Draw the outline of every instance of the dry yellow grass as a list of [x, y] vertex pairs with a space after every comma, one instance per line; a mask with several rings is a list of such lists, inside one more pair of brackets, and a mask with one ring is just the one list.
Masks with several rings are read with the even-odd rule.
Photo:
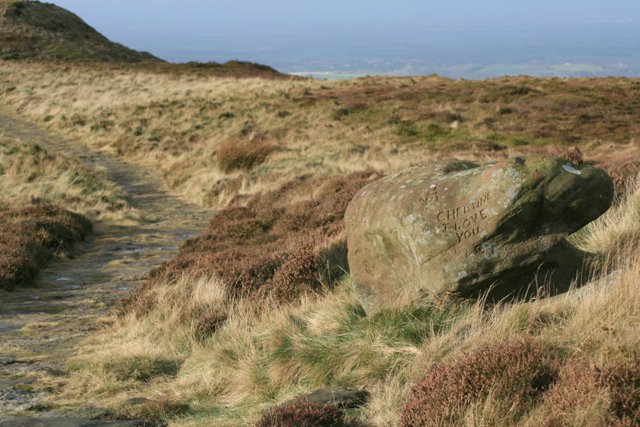
[[28, 204], [32, 202], [44, 202], [53, 203], [75, 212], [105, 221], [135, 220], [139, 215], [130, 208], [122, 190], [107, 180], [98, 170], [91, 170], [84, 166], [76, 159], [71, 159], [59, 153], [51, 153], [36, 143], [0, 135], [0, 200], [8, 206]]
[[[266, 192], [299, 175], [335, 175], [372, 168], [386, 173], [442, 157], [486, 160], [532, 152], [562, 153], [569, 144], [579, 145], [587, 161], [632, 163], [638, 160], [637, 136], [640, 120], [636, 94], [640, 87], [638, 79], [548, 79], [508, 78], [479, 82], [455, 81], [439, 78], [367, 78], [354, 81], [268, 80], [163, 74], [141, 69], [0, 63], [0, 99], [5, 109], [28, 118], [80, 144], [88, 144], [162, 171], [169, 188], [202, 205], [223, 206], [239, 195]], [[521, 304], [486, 307], [481, 303], [421, 301], [405, 309], [386, 310], [372, 319], [364, 315], [348, 277], [332, 293], [259, 310], [243, 300], [229, 305], [223, 286], [216, 278], [198, 279], [183, 277], [176, 286], [164, 282], [151, 289], [154, 303], [146, 314], [111, 318], [112, 325], [87, 341], [74, 361], [59, 404], [78, 402], [106, 405], [117, 411], [129, 397], [142, 395], [157, 401], [189, 404], [191, 411], [168, 416], [173, 425], [253, 425], [262, 410], [309, 390], [328, 385], [365, 386], [373, 393], [371, 403], [349, 415], [377, 426], [396, 425], [412, 388], [435, 364], [455, 361], [467, 352], [528, 336], [562, 348], [566, 359], [599, 365], [627, 360], [637, 351], [640, 303], [637, 240], [639, 195], [636, 181], [623, 203], [573, 238], [584, 248], [601, 254], [611, 266], [584, 288], [560, 296]], [[499, 401], [491, 396], [461, 411], [466, 425], [512, 424], [539, 425], [548, 419], [548, 408], [542, 402], [516, 420], [503, 420]], [[227, 172], [218, 167], [218, 148], [235, 142], [270, 141], [277, 147], [262, 164]], [[586, 420], [604, 421], [607, 396], [566, 415], [568, 425], [580, 425]], [[204, 332], [199, 322], [207, 312], [213, 321]], [[607, 155], [618, 148], [625, 154], [615, 159]]]
[[[640, 347], [637, 331], [640, 326], [640, 256], [635, 245], [615, 246], [602, 236], [624, 233], [637, 235], [639, 222], [619, 220], [621, 212], [637, 211], [640, 188], [636, 188], [619, 207], [613, 209], [582, 232], [585, 246], [616, 261], [611, 271], [595, 277], [589, 285], [560, 296], [526, 303], [488, 307], [480, 303], [422, 301], [403, 309], [387, 310], [371, 319], [364, 315], [348, 277], [334, 292], [320, 297], [306, 297], [293, 304], [272, 307], [258, 312], [242, 301], [229, 305], [222, 285], [214, 279], [192, 280], [186, 276], [176, 285], [161, 285], [153, 288], [156, 303], [145, 316], [130, 315], [115, 319], [111, 327], [89, 340], [73, 363], [75, 369], [65, 388], [68, 401], [90, 398], [116, 407], [133, 395], [145, 395], [190, 404], [190, 415], [170, 419], [172, 425], [253, 425], [264, 409], [316, 388], [331, 385], [366, 387], [372, 392], [372, 401], [363, 409], [350, 415], [374, 426], [396, 425], [413, 386], [437, 363], [448, 363], [471, 351], [529, 336], [562, 350], [566, 361], [605, 366], [632, 360]], [[499, 403], [490, 396], [460, 414], [466, 425], [542, 425], [550, 415], [549, 406], [540, 401], [519, 418], [506, 421]], [[588, 407], [577, 407], [562, 418], [570, 425], [581, 425], [584, 420], [605, 422], [608, 408], [605, 397]], [[223, 313], [226, 319], [211, 335], [198, 335], [195, 321], [202, 312]], [[114, 377], [119, 371], [143, 359], [153, 378], [147, 382]], [[164, 371], [152, 368], [167, 360], [175, 362], [181, 369]]]
[[[614, 150], [625, 150], [624, 161], [638, 160], [637, 136], [640, 118], [634, 94], [640, 87], [637, 79], [559, 79], [505, 78], [480, 82], [451, 80], [437, 77], [413, 78], [380, 77], [341, 81], [239, 79], [192, 74], [169, 74], [141, 68], [0, 63], [0, 99], [6, 109], [35, 121], [79, 143], [108, 150], [163, 172], [169, 188], [204, 206], [223, 206], [237, 194], [250, 194], [276, 187], [300, 174], [335, 175], [372, 168], [387, 173], [442, 157], [458, 156], [468, 159], [485, 160], [531, 152], [548, 151], [562, 154], [567, 145], [579, 145], [587, 160], [602, 160]], [[264, 163], [247, 170], [220, 170], [217, 153], [221, 145], [266, 140], [278, 147]], [[560, 146], [550, 150], [547, 145]]]

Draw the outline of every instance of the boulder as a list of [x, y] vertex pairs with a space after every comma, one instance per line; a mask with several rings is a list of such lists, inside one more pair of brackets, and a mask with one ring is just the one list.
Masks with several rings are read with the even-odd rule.
[[509, 159], [481, 165], [456, 160], [411, 168], [371, 183], [362, 189], [349, 204], [345, 217], [350, 269], [367, 312], [386, 306], [401, 305], [427, 294], [435, 295], [453, 293], [465, 296], [477, 296], [492, 288], [493, 295], [512, 295], [530, 287], [534, 277], [547, 282], [556, 276], [566, 282], [581, 267], [584, 254], [567, 243], [565, 238], [602, 214], [610, 207], [614, 190], [611, 178], [602, 170], [588, 166], [574, 166], [561, 159], [546, 157], [530, 157]]
[[365, 406], [370, 397], [370, 393], [365, 389], [332, 388], [321, 389], [305, 394], [287, 402], [283, 405], [294, 405], [300, 402], [306, 402], [323, 407], [329, 405], [342, 409], [351, 409]]

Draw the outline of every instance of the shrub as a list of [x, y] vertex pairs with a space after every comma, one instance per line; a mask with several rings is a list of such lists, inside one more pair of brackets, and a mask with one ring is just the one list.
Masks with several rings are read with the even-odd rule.
[[566, 148], [562, 147], [553, 146], [550, 150], [550, 154], [551, 154], [564, 159], [573, 164], [578, 165], [583, 164], [583, 155], [580, 149], [576, 146], [571, 146]]
[[83, 216], [49, 205], [34, 205], [29, 207], [0, 210], [0, 288], [8, 288], [18, 285], [23, 285], [35, 278], [40, 268], [59, 252], [67, 249], [74, 243], [83, 239], [91, 230], [91, 223]]
[[333, 119], [337, 121], [339, 121], [351, 114], [352, 114], [352, 110], [348, 108], [339, 108], [333, 112]]
[[410, 124], [402, 123], [396, 129], [396, 133], [398, 136], [409, 137], [416, 137], [420, 134], [418, 130], [414, 125]]
[[545, 424], [550, 425], [564, 425], [580, 423], [579, 414], [587, 414], [592, 421], [603, 424], [625, 426], [634, 426], [640, 424], [640, 366], [637, 360], [633, 360], [611, 366], [601, 367], [591, 366], [584, 363], [576, 362], [569, 363], [562, 367], [558, 380], [544, 396], [544, 407], [546, 411], [546, 417]]
[[622, 200], [630, 185], [634, 185], [637, 177], [640, 172], [640, 161], [635, 158], [625, 158], [621, 159], [607, 159], [597, 165], [603, 168], [612, 178], [614, 183], [615, 197], [617, 201]]
[[252, 140], [240, 141], [233, 140], [222, 143], [218, 148], [217, 153], [217, 160], [219, 168], [226, 173], [236, 170], [250, 170], [263, 163], [270, 154], [277, 149], [276, 145], [268, 141], [262, 140]]
[[638, 360], [634, 360], [633, 363], [627, 363], [598, 370], [598, 382], [609, 391], [609, 395], [611, 400], [610, 410], [613, 416], [617, 418], [625, 425], [640, 425], [640, 365]]
[[[219, 277], [227, 285], [231, 299], [247, 297], [260, 301], [275, 299], [279, 301], [290, 301], [307, 291], [315, 292], [339, 280], [348, 269], [346, 261], [346, 246], [343, 235], [343, 218], [346, 207], [357, 191], [377, 175], [367, 172], [340, 177], [322, 178], [301, 177], [272, 192], [254, 196], [244, 201], [244, 206], [233, 205], [221, 211], [212, 219], [208, 230], [200, 236], [185, 243], [175, 259], [163, 265], [154, 273], [150, 286], [164, 281], [175, 282], [185, 274], [194, 277]], [[144, 287], [125, 304], [125, 309], [143, 313], [152, 302], [147, 299]], [[313, 193], [314, 189], [318, 192], [316, 197], [308, 199], [308, 195]]]
[[467, 409], [474, 404], [483, 402], [489, 396], [502, 401], [507, 402], [504, 417], [513, 417], [521, 414], [549, 388], [557, 374], [557, 358], [540, 344], [527, 337], [523, 340], [488, 347], [466, 355], [451, 363], [434, 366], [423, 380], [414, 388], [410, 399], [401, 415], [401, 425], [406, 427], [429, 426], [460, 423]]
[[344, 427], [348, 426], [344, 418], [344, 412], [340, 409], [333, 405], [320, 406], [303, 400], [290, 404], [286, 404], [265, 412], [261, 419], [257, 422], [256, 427]]
[[200, 339], [204, 339], [208, 337], [213, 335], [221, 326], [223, 326], [227, 319], [226, 313], [214, 312], [210, 312], [202, 315], [198, 318], [195, 327], [195, 334], [196, 338]]

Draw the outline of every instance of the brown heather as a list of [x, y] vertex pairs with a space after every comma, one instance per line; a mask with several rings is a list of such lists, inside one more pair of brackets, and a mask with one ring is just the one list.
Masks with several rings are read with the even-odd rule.
[[529, 337], [519, 341], [509, 342], [483, 348], [446, 364], [439, 364], [433, 367], [422, 381], [416, 385], [402, 415], [401, 423], [402, 427], [421, 427], [445, 425], [456, 425], [462, 422], [461, 415], [473, 405], [482, 402], [490, 396], [499, 402], [504, 402], [502, 415], [505, 420], [510, 419], [515, 420], [529, 409], [535, 401], [541, 397], [556, 378], [558, 366], [558, 357], [554, 352]]
[[[123, 308], [143, 313], [154, 303], [146, 298], [153, 293], [146, 290], [158, 283], [176, 282], [184, 275], [191, 277], [219, 277], [226, 285], [231, 299], [249, 298], [258, 301], [274, 300], [280, 302], [289, 302], [307, 292], [316, 292], [333, 283], [347, 272], [346, 245], [343, 234], [343, 216], [347, 205], [358, 190], [378, 175], [369, 172], [352, 174], [344, 177], [321, 178], [301, 177], [275, 191], [240, 199], [214, 216], [210, 222], [209, 229], [200, 236], [186, 242], [174, 260], [161, 266], [154, 274], [149, 285], [136, 293]], [[202, 330], [215, 328], [221, 317], [215, 313], [207, 313], [197, 326]]]
[[591, 365], [578, 361], [571, 361], [561, 368], [558, 380], [544, 396], [544, 410], [546, 414], [545, 425], [550, 426], [576, 425], [585, 423], [584, 414], [590, 414], [589, 425], [636, 426], [640, 423], [640, 365], [637, 357], [601, 367]]
[[74, 243], [82, 240], [91, 230], [91, 223], [82, 216], [51, 205], [36, 205], [22, 208], [6, 209], [0, 208], [0, 289], [23, 285], [34, 279], [41, 267], [56, 255], [66, 250]]
[[121, 420], [134, 420], [145, 427], [159, 427], [166, 426], [164, 419], [187, 415], [190, 409], [188, 405], [178, 402], [174, 402], [165, 397], [160, 397], [152, 400], [144, 399], [141, 403], [134, 405], [129, 404], [124, 406], [115, 412], [115, 418]]

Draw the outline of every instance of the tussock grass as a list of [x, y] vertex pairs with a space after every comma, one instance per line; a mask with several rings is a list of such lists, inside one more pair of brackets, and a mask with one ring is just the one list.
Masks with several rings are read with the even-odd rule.
[[99, 171], [89, 170], [76, 159], [71, 159], [60, 154], [49, 152], [35, 143], [23, 141], [0, 135], [0, 197], [9, 205], [18, 205], [34, 202], [52, 203], [95, 219], [107, 221], [130, 220], [137, 218], [137, 213], [130, 208], [122, 190], [106, 180]]
[[147, 357], [143, 355], [136, 355], [120, 359], [112, 360], [105, 364], [105, 369], [113, 374], [118, 381], [125, 381], [129, 380], [140, 381], [148, 381], [155, 377], [162, 376], [175, 376], [179, 369], [179, 364], [174, 360], [165, 359], [156, 357]]
[[[382, 311], [371, 318], [364, 314], [348, 276], [331, 292], [305, 296], [285, 304], [259, 305], [243, 298], [229, 302], [228, 287], [218, 279], [182, 277], [176, 282], [158, 283], [148, 290], [155, 295], [146, 312], [129, 313], [114, 320], [114, 325], [88, 341], [74, 363], [74, 370], [65, 387], [64, 399], [94, 396], [117, 406], [133, 395], [159, 396], [189, 405], [191, 411], [186, 418], [169, 418], [174, 425], [253, 425], [263, 417], [263, 412], [308, 391], [328, 386], [367, 387], [373, 398], [365, 408], [352, 410], [346, 420], [377, 426], [398, 425], [403, 418], [405, 425], [438, 425], [416, 421], [407, 414], [426, 414], [445, 423], [452, 420], [463, 425], [612, 425], [632, 425], [637, 416], [635, 394], [638, 390], [635, 374], [640, 313], [640, 263], [636, 245], [593, 244], [589, 247], [617, 263], [596, 276], [587, 286], [556, 297], [523, 303], [487, 306], [482, 303], [422, 300], [407, 307]], [[132, 376], [123, 381], [114, 381], [118, 362], [132, 356], [175, 360], [181, 368], [175, 373], [141, 381]], [[638, 196], [631, 191], [622, 203], [585, 230], [580, 238], [589, 243], [590, 233], [617, 232], [620, 223], [613, 220], [622, 211], [633, 210]], [[202, 334], [199, 326], [205, 312], [214, 320], [208, 334]], [[625, 222], [627, 234], [637, 229], [639, 223]], [[439, 393], [440, 400], [428, 393]]]
[[[624, 177], [640, 163], [637, 141], [640, 119], [636, 103], [637, 79], [539, 79], [520, 77], [476, 81], [459, 81], [436, 77], [412, 78], [375, 77], [346, 81], [239, 79], [200, 73], [169, 73], [149, 68], [1, 63], [0, 68], [0, 97], [6, 108], [81, 143], [111, 151], [164, 173], [169, 188], [202, 205], [220, 207], [230, 202], [235, 196], [273, 190], [299, 175], [340, 175], [363, 170], [376, 170], [387, 173], [448, 156], [480, 161], [521, 154], [545, 152], [587, 162], [597, 162]], [[241, 168], [227, 167], [228, 162], [219, 158], [232, 141], [248, 145], [245, 141], [267, 141], [279, 147], [260, 163], [252, 161]]]
[[132, 419], [141, 421], [146, 425], [154, 426], [159, 425], [166, 425], [165, 420], [188, 415], [190, 410], [189, 406], [183, 403], [171, 401], [165, 397], [160, 397], [152, 400], [143, 398], [140, 403], [133, 401], [133, 405], [131, 401], [125, 403], [112, 414], [119, 419]]
[[585, 250], [598, 253], [620, 253], [616, 249], [624, 248], [625, 246], [638, 244], [639, 238], [637, 224], [640, 224], [640, 180], [637, 175], [628, 179], [621, 184], [626, 190], [624, 194], [616, 205], [612, 207], [606, 215], [589, 224], [582, 230], [571, 237], [573, 243]]
[[277, 149], [276, 145], [263, 140], [253, 141], [248, 140], [246, 141], [230, 141], [220, 144], [217, 154], [218, 165], [223, 172], [227, 173], [239, 169], [250, 170], [264, 162], [269, 154], [273, 152]]

